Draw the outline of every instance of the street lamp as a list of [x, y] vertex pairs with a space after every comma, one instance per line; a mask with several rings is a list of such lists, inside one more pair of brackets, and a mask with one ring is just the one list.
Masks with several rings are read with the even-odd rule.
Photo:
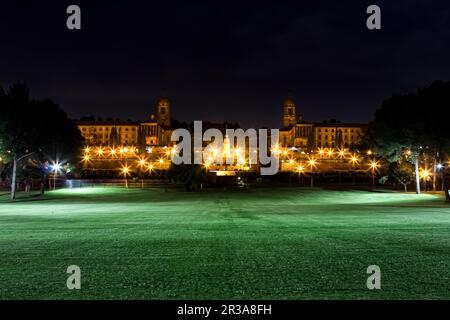
[[313, 170], [316, 166], [317, 162], [314, 158], [310, 158], [308, 161], [308, 163], [311, 169], [311, 189], [314, 185], [313, 178]]
[[[359, 159], [357, 155], [355, 154], [353, 154], [350, 159], [350, 161], [352, 165], [352, 170], [355, 170], [355, 165], [359, 163]], [[355, 184], [355, 172], [353, 172], [352, 175], [352, 184]]]
[[123, 167], [122, 165], [121, 172], [121, 174], [124, 175], [125, 183], [126, 188], [128, 188], [128, 182], [127, 177], [131, 170], [130, 169], [126, 163]]
[[53, 161], [51, 165], [50, 164], [50, 168], [53, 173], [53, 190], [57, 189], [56, 188], [56, 175], [60, 172], [62, 168], [61, 164], [57, 161]]
[[369, 166], [372, 172], [372, 186], [375, 186], [375, 172], [379, 167], [379, 163], [377, 161], [373, 160], [369, 163]]
[[301, 175], [304, 171], [304, 167], [301, 163], [300, 166], [299, 164], [297, 168], [298, 176], [298, 182], [300, 185], [301, 180], [300, 182], [301, 178]]

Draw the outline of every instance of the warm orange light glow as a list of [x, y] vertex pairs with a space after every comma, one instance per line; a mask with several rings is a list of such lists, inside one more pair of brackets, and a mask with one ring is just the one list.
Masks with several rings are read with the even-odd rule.
[[89, 153], [90, 152], [90, 148], [89, 147], [85, 147], [84, 150], [85, 153]]
[[373, 172], [374, 170], [378, 169], [380, 165], [379, 164], [377, 161], [372, 160], [369, 164], [371, 170], [372, 168]]
[[85, 161], [89, 161], [90, 160], [90, 156], [87, 154], [83, 156], [83, 160]]
[[147, 162], [145, 158], [140, 158], [138, 161], [139, 165], [141, 168], [147, 165]]
[[300, 173], [304, 172], [304, 167], [301, 165], [299, 165], [297, 169], [298, 172]]
[[330, 157], [333, 156], [334, 152], [333, 149], [328, 149], [327, 155]]
[[122, 166], [121, 170], [121, 174], [125, 176], [125, 177], [129, 174], [131, 170], [129, 166], [127, 165], [123, 165], [125, 166]]
[[323, 155], [325, 152], [326, 151], [322, 148], [319, 148], [318, 151], [319, 155]]
[[358, 155], [357, 157], [355, 154], [353, 154], [350, 159], [350, 162], [354, 165], [358, 163], [359, 161]]
[[104, 152], [103, 148], [98, 148], [97, 150], [97, 154], [100, 156], [101, 156], [105, 153]]
[[315, 167], [317, 164], [317, 160], [313, 159], [315, 158], [310, 158], [308, 161], [308, 163], [311, 168], [311, 169]]
[[430, 178], [432, 174], [431, 173], [429, 169], [421, 169], [420, 172], [420, 178], [426, 181], [428, 181]]
[[370, 150], [368, 150], [367, 153], [368, 155], [372, 155], [372, 151]]

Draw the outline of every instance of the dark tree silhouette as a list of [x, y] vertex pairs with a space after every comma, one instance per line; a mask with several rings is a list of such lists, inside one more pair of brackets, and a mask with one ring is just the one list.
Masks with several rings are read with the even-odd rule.
[[207, 174], [206, 170], [202, 165], [188, 164], [184, 164], [176, 165], [172, 163], [171, 166], [167, 172], [167, 178], [176, 182], [179, 182], [184, 184], [186, 188], [186, 191], [190, 191], [193, 186], [198, 188], [199, 186], [207, 181]]
[[2, 111], [0, 119], [0, 153], [5, 154], [8, 160], [12, 162], [11, 185], [11, 199], [15, 199], [16, 193], [17, 177], [18, 165], [31, 157], [35, 160], [40, 161], [55, 160], [70, 160], [75, 156], [82, 146], [82, 138], [77, 126], [74, 122], [68, 119], [67, 114], [49, 99], [41, 100], [35, 100], [30, 98], [28, 87], [23, 83], [18, 82], [12, 86], [6, 94], [2, 92], [0, 100], [0, 108]]
[[421, 155], [425, 152], [437, 162], [445, 157], [450, 147], [450, 133], [448, 126], [450, 99], [450, 82], [436, 81], [428, 87], [418, 90], [416, 94], [395, 95], [385, 100], [380, 108], [376, 111], [375, 118], [370, 127], [369, 143], [376, 152], [385, 157], [391, 162], [396, 162], [408, 152], [407, 159], [414, 165], [416, 188], [416, 192], [420, 194], [419, 160]]

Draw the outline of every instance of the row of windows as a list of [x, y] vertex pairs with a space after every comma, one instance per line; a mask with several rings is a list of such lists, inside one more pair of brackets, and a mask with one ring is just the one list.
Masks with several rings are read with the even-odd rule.
[[[354, 131], [354, 129], [343, 129], [345, 130], [340, 129], [338, 130], [335, 131], [337, 131], [341, 132], [343, 131], [347, 133], [348, 132], [349, 132], [353, 133]], [[319, 131], [317, 132], [322, 132], [322, 129], [320, 128], [316, 129]], [[330, 129], [330, 132], [333, 132], [336, 130], [334, 129]], [[328, 132], [328, 129], [324, 129], [324, 132]], [[359, 131], [359, 129], [356, 129], [356, 131]]]
[[[342, 135], [343, 139], [355, 139], [359, 137], [354, 135], [349, 134], [349, 135], [344, 134]], [[326, 140], [329, 136], [330, 135], [326, 134], [321, 134], [323, 135], [319, 135], [318, 138], [320, 139], [325, 137]], [[333, 134], [331, 135], [330, 136], [330, 137], [334, 139], [335, 135]]]
[[[98, 136], [94, 136], [87, 133], [88, 134], [82, 134], [83, 137], [88, 138], [97, 138], [97, 137]], [[109, 139], [110, 136], [107, 134], [105, 134], [104, 137], [104, 139]], [[126, 134], [124, 136], [125, 139], [128, 139], [130, 135]], [[132, 139], [135, 139], [136, 136], [133, 133], [131, 136]], [[102, 138], [102, 136], [99, 136], [98, 138]]]
[[[103, 131], [103, 127], [98, 127], [100, 128], [95, 127], [91, 127], [90, 126], [89, 131]], [[81, 130], [84, 132], [88, 130], [88, 128], [84, 127]], [[124, 131], [129, 131], [129, 128], [125, 126]], [[118, 131], [122, 131], [122, 127], [118, 127], [117, 129]], [[136, 128], [132, 127], [134, 128], [131, 128], [131, 131], [136, 131]], [[109, 131], [109, 128], [107, 127], [106, 126], [105, 131]]]

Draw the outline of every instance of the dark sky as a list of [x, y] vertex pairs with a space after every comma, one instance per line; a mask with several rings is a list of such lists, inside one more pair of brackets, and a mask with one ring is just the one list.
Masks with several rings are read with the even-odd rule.
[[[16, 80], [26, 81], [31, 88], [33, 97], [51, 97], [74, 118], [86, 115], [142, 119], [152, 113], [158, 97], [164, 94], [171, 99], [174, 119], [183, 120], [237, 121], [242, 125], [279, 127], [281, 123], [281, 106], [286, 95], [292, 96], [298, 102], [298, 111], [306, 119], [318, 121], [337, 117], [343, 121], [369, 121], [384, 98], [394, 93], [411, 92], [438, 79], [450, 80], [450, 1], [416, 0], [362, 1], [256, 1], [157, 1], [119, 1], [121, 2], [73, 1], [9, 1], [16, 4], [0, 4], [0, 86], [6, 87]], [[82, 9], [82, 31], [66, 30], [66, 7], [77, 3]], [[380, 5], [382, 12], [382, 30], [371, 31], [366, 28], [366, 7], [371, 4]]]

